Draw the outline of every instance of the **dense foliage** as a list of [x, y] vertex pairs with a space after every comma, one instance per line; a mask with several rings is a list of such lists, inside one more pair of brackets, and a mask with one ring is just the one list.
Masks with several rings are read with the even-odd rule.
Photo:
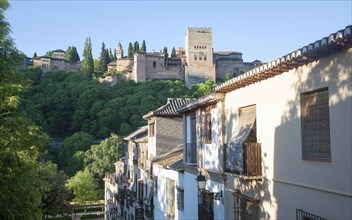
[[[20, 107], [21, 105], [20, 94], [24, 92], [30, 84], [30, 80], [15, 72], [14, 68], [24, 57], [16, 48], [10, 36], [10, 25], [5, 21], [4, 12], [9, 6], [8, 2], [4, 0], [0, 0], [0, 138], [0, 219], [41, 219], [48, 213], [52, 213], [56, 212], [55, 208], [61, 208], [61, 205], [66, 204], [66, 194], [65, 190], [61, 190], [65, 181], [65, 175], [57, 172], [56, 166], [49, 162], [41, 161], [40, 158], [42, 147], [47, 143], [48, 138], [41, 128], [31, 121]], [[31, 75], [29, 70], [26, 75]], [[31, 76], [35, 78], [38, 76]]]
[[[43, 127], [48, 134], [53, 137], [66, 137], [80, 131], [86, 132], [96, 138], [103, 138], [108, 137], [111, 133], [115, 133], [119, 135], [125, 135], [141, 126], [145, 125], [146, 121], [142, 119], [142, 116], [166, 103], [167, 98], [186, 97], [190, 97], [192, 93], [183, 82], [172, 80], [148, 81], [141, 83], [136, 83], [132, 81], [119, 81], [115, 87], [108, 87], [96, 81], [87, 79], [76, 73], [56, 72], [50, 72], [42, 73], [38, 69], [38, 77], [34, 77], [33, 71], [25, 70], [24, 73], [31, 76], [37, 83], [23, 97], [24, 108], [32, 120]], [[41, 75], [40, 80], [37, 79]]]
[[66, 57], [65, 57], [67, 61], [71, 62], [75, 62], [80, 61], [80, 58], [78, 52], [77, 53], [77, 48], [74, 46], [69, 46], [67, 50], [66, 51]]

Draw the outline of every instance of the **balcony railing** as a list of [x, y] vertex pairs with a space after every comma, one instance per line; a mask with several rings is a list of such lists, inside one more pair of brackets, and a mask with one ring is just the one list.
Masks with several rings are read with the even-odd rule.
[[196, 158], [196, 143], [187, 143], [186, 148], [187, 146], [186, 153], [186, 163], [189, 164], [195, 164], [197, 163]]
[[299, 220], [328, 220], [324, 218], [318, 216], [304, 211], [300, 209], [296, 209], [296, 219]]
[[232, 172], [250, 178], [255, 178], [253, 179], [261, 178], [261, 143], [245, 143], [241, 145], [228, 144], [224, 147], [226, 148], [225, 152], [225, 170], [228, 172]]

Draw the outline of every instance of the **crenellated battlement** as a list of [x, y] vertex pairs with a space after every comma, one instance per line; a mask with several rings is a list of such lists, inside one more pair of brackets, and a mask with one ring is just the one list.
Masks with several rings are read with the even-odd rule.
[[188, 30], [193, 31], [206, 31], [211, 32], [212, 30], [212, 28], [208, 27], [189, 27]]

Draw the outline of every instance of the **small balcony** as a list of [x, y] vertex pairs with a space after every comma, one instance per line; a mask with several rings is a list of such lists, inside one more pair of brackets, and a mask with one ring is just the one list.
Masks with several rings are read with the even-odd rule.
[[296, 209], [296, 219], [299, 220], [328, 220], [325, 218], [323, 218], [319, 216], [315, 215], [311, 213], [306, 212], [300, 209]]
[[225, 147], [226, 151], [225, 156], [225, 168], [226, 172], [234, 173], [240, 175], [246, 179], [256, 179], [260, 180], [262, 178], [261, 165], [261, 143], [243, 143], [242, 145], [228, 144]]

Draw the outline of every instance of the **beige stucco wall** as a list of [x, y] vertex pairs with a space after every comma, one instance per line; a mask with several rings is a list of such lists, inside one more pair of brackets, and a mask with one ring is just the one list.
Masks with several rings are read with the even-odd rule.
[[117, 60], [116, 61], [116, 70], [118, 71], [127, 72], [131, 72], [133, 68], [134, 60], [132, 59], [119, 59]]
[[[297, 208], [328, 219], [352, 219], [352, 164], [351, 160], [352, 150], [352, 142], [351, 138], [352, 124], [351, 112], [352, 108], [351, 71], [352, 49], [338, 53], [274, 77], [231, 92], [226, 94], [225, 103], [226, 125], [226, 141], [230, 137], [236, 126], [237, 110], [241, 107], [256, 104], [257, 139], [262, 145], [262, 171], [264, 177], [262, 182], [240, 180], [232, 176], [228, 176], [227, 183], [229, 189], [240, 189], [245, 195], [260, 199], [260, 215], [262, 219], [295, 219], [295, 212]], [[308, 161], [302, 159], [301, 146], [300, 93], [310, 91], [328, 86], [329, 94], [330, 127], [331, 149], [331, 162]], [[233, 206], [233, 197], [227, 194], [229, 206]], [[233, 210], [229, 208], [227, 214], [229, 218], [233, 218]]]

